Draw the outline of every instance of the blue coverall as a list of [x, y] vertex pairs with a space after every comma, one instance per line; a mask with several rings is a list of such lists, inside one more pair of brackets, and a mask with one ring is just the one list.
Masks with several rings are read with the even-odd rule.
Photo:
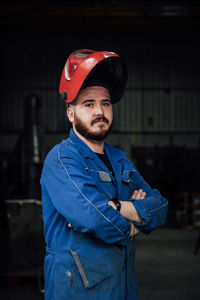
[[[44, 265], [45, 287], [45, 300], [121, 300], [137, 300], [137, 282], [135, 276], [134, 262], [135, 256], [135, 240], [130, 240], [129, 236], [131, 227], [130, 222], [123, 217], [119, 212], [108, 205], [108, 201], [116, 197], [123, 201], [131, 201], [143, 220], [141, 224], [135, 223], [144, 233], [149, 233], [155, 228], [164, 224], [166, 220], [168, 203], [166, 199], [162, 197], [158, 191], [150, 187], [136, 169], [130, 160], [126, 158], [124, 152], [105, 143], [104, 149], [110, 161], [115, 174], [114, 178], [101, 160], [83, 141], [79, 139], [71, 128], [69, 138], [54, 147], [48, 154], [45, 161], [41, 178], [42, 198], [45, 240], [47, 245]], [[147, 193], [145, 199], [139, 200], [131, 200], [132, 191], [142, 189]], [[75, 230], [68, 227], [68, 223], [70, 223]]]

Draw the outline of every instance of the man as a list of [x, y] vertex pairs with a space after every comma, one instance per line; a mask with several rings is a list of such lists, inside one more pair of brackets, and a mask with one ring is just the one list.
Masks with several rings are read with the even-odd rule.
[[45, 161], [41, 179], [44, 226], [45, 239], [47, 244], [44, 273], [45, 277], [45, 300], [54, 300], [78, 299], [97, 300], [107, 299], [118, 300], [137, 300], [137, 285], [134, 268], [135, 248], [135, 236], [140, 231], [148, 233], [165, 222], [167, 213], [167, 200], [163, 198], [157, 190], [153, 190], [143, 179], [130, 160], [126, 158], [124, 152], [105, 143], [105, 139], [112, 127], [113, 117], [112, 104], [122, 99], [127, 80], [127, 72], [125, 64], [117, 54], [112, 52], [87, 50], [74, 51], [69, 57], [63, 71], [60, 84], [60, 93], [68, 104], [67, 111], [68, 118], [72, 125], [69, 138], [53, 148], [49, 153]]

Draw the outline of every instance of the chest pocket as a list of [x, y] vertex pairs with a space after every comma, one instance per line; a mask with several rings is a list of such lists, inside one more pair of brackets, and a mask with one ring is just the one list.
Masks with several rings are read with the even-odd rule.
[[86, 169], [90, 174], [97, 184], [99, 191], [105, 195], [108, 200], [108, 201], [114, 198], [115, 198], [116, 192], [115, 184], [114, 183], [110, 173], [108, 172], [86, 168]]
[[136, 191], [137, 181], [137, 171], [135, 170], [127, 170], [122, 173], [121, 182], [120, 199], [125, 200], [130, 199], [134, 191], [135, 189]]

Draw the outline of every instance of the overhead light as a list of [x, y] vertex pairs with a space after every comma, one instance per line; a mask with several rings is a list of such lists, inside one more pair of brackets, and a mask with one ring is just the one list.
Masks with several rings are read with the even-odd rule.
[[182, 17], [183, 16], [187, 16], [188, 14], [188, 9], [186, 5], [161, 5], [158, 7], [156, 7], [157, 14], [159, 14], [161, 16], [167, 16], [165, 17], [172, 16], [178, 16]]

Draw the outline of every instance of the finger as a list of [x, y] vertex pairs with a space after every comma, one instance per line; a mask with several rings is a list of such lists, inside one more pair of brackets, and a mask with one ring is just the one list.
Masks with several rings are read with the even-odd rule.
[[143, 192], [143, 190], [141, 189], [137, 191], [137, 194], [135, 198], [136, 199], [138, 200], [142, 198], [141, 197]]
[[115, 210], [116, 208], [116, 206], [113, 201], [109, 201], [108, 204], [109, 205], [113, 207]]
[[131, 198], [134, 199], [136, 197], [137, 191], [136, 189], [133, 193]]
[[141, 196], [141, 199], [144, 199], [146, 196], [146, 192], [143, 192]]

